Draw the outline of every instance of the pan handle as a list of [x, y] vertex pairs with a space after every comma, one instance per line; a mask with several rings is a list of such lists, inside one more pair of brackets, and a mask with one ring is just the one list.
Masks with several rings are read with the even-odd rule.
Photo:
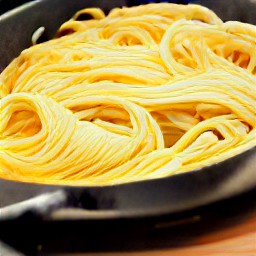
[[53, 192], [40, 195], [27, 200], [4, 207], [0, 209], [0, 222], [3, 221], [12, 220], [20, 218], [25, 218], [26, 216], [30, 218], [41, 218], [51, 213], [57, 209], [60, 209], [71, 205], [71, 203], [67, 193], [65, 190], [58, 190]]

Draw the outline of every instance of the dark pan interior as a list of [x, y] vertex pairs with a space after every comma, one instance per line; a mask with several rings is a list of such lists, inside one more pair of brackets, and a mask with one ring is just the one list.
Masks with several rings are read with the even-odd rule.
[[125, 5], [125, 1], [121, 0], [107, 1], [93, 0], [95, 1], [79, 0], [67, 0], [63, 1], [59, 0], [36, 0], [11, 11], [7, 14], [3, 14], [0, 20], [0, 69], [6, 67], [13, 58], [19, 55], [20, 52], [31, 45], [31, 36], [36, 29], [42, 26], [46, 27], [45, 39], [49, 39], [53, 37], [61, 24], [72, 17], [76, 11], [86, 7], [90, 7], [99, 6], [107, 12], [118, 5], [120, 7]]
[[[9, 210], [4, 212], [14, 212], [10, 218], [18, 218], [33, 208], [33, 212], [37, 212], [37, 216], [50, 216], [58, 208], [86, 209], [105, 213], [89, 217], [99, 219], [113, 217], [150, 216], [160, 214], [181, 212], [234, 196], [256, 187], [256, 149], [254, 148], [242, 154], [217, 164], [198, 170], [166, 178], [105, 187], [72, 187], [40, 185], [0, 180], [0, 208], [11, 205]], [[39, 27], [43, 25], [46, 29], [45, 39], [49, 39], [53, 37], [60, 24], [71, 17], [76, 11], [82, 8], [92, 6], [98, 6], [108, 11], [115, 6], [124, 6], [126, 1], [98, 1], [76, 0], [65, 0], [65, 5], [63, 0], [44, 0], [30, 3], [1, 16], [0, 25], [0, 65], [2, 69], [25, 48], [31, 44], [31, 34]], [[17, 203], [48, 192], [51, 194], [42, 203], [43, 209], [29, 203], [21, 206]], [[67, 211], [62, 212], [62, 216], [67, 219], [71, 218], [72, 214], [77, 217], [77, 213], [74, 209], [73, 212]], [[205, 1], [206, 5], [211, 6], [213, 1]], [[222, 6], [224, 1], [215, 1]], [[223, 12], [223, 7], [219, 7], [219, 13]], [[81, 214], [81, 219], [89, 216]], [[1, 219], [8, 218], [4, 213]], [[227, 5], [233, 1], [225, 1]]]

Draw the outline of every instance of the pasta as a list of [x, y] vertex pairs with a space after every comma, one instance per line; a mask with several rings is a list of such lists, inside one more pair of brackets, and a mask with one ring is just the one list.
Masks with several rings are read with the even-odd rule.
[[[135, 181], [159, 178], [199, 169], [232, 157], [256, 146], [256, 28], [252, 25], [234, 21], [223, 22], [209, 9], [196, 5], [179, 5], [164, 3], [159, 3], [129, 8], [114, 8], [107, 17], [100, 9], [90, 8], [79, 11], [73, 18], [62, 25], [54, 39], [31, 47], [23, 51], [0, 75], [1, 122], [0, 131], [0, 178], [28, 182], [53, 184], [84, 185], [88, 186], [118, 184]], [[79, 16], [85, 14], [91, 16], [91, 20], [79, 21]], [[33, 42], [37, 41], [40, 31], [33, 36]]]

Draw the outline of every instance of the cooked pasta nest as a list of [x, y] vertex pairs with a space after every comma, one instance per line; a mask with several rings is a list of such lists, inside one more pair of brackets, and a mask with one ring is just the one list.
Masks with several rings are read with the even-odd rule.
[[[92, 8], [81, 10], [73, 18], [62, 25], [54, 39], [31, 47], [23, 51], [0, 75], [1, 120], [0, 149], [0, 178], [20, 181], [53, 184], [84, 185], [88, 186], [118, 184], [135, 181], [159, 178], [194, 170], [222, 161], [256, 146], [256, 26], [234, 21], [222, 22], [210, 9], [197, 5], [180, 5], [161, 3], [128, 8], [114, 8], [106, 17], [100, 9]], [[91, 16], [90, 20], [77, 20], [84, 14]]]

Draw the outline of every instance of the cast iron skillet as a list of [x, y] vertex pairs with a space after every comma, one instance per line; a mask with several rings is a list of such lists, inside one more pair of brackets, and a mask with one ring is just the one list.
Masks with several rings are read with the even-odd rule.
[[[98, 219], [144, 217], [176, 213], [202, 206], [221, 200], [229, 198], [256, 188], [256, 147], [239, 155], [222, 162], [197, 170], [165, 178], [130, 183], [121, 185], [88, 187], [55, 186], [24, 183], [2, 180], [0, 178], [0, 222], [20, 218], [28, 213], [44, 219], [60, 219], [64, 220], [77, 219]], [[79, 9], [91, 6], [98, 6], [107, 11], [116, 6], [125, 6], [125, 1], [50, 0], [39, 0], [16, 9], [0, 17], [0, 68], [4, 68], [8, 63], [24, 49], [30, 45], [32, 33], [40, 26], [46, 27], [45, 39], [51, 39], [59, 26]], [[35, 199], [21, 203], [20, 202], [31, 198]]]

